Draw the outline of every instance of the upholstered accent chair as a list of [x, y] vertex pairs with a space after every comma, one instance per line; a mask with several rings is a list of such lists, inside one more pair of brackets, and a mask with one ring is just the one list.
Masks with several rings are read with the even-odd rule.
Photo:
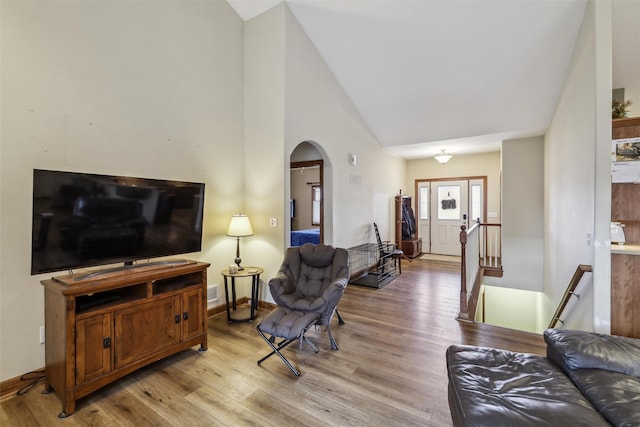
[[[257, 327], [258, 331], [274, 351], [258, 362], [259, 364], [273, 354], [277, 354], [295, 374], [300, 375], [279, 351], [295, 340], [308, 343], [317, 353], [317, 350], [304, 335], [311, 325], [320, 325], [326, 328], [332, 349], [337, 350], [338, 346], [331, 332], [331, 321], [337, 305], [347, 286], [349, 279], [349, 270], [348, 253], [346, 249], [320, 244], [316, 245], [307, 243], [299, 247], [292, 247], [287, 249], [279, 271], [269, 282], [269, 288], [272, 296], [278, 307], [268, 314]], [[278, 347], [274, 346], [275, 336], [285, 340]], [[269, 334], [272, 338], [267, 338], [265, 334]]]

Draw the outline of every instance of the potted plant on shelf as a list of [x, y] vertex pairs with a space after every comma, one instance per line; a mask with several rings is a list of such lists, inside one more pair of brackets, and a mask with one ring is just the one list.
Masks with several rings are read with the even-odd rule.
[[614, 100], [612, 102], [612, 119], [617, 119], [626, 118], [629, 108], [632, 104], [631, 99], [623, 102]]

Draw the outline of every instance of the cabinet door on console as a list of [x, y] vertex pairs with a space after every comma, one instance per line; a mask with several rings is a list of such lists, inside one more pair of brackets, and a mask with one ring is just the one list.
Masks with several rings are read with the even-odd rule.
[[181, 329], [182, 316], [180, 295], [175, 295], [115, 311], [116, 368], [121, 367], [151, 354], [160, 352], [169, 347], [181, 341]]
[[203, 293], [202, 288], [199, 288], [183, 293], [183, 341], [200, 335], [203, 331], [204, 320], [203, 305]]
[[78, 319], [76, 323], [76, 365], [77, 371], [76, 384], [81, 384], [104, 375], [112, 370], [112, 351], [111, 322], [112, 318], [111, 313], [92, 315], [91, 317]]

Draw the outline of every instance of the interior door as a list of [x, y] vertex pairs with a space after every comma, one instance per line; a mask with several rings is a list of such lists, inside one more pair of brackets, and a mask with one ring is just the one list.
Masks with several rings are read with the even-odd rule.
[[430, 226], [430, 220], [431, 216], [430, 209], [430, 181], [423, 181], [418, 183], [417, 211], [418, 231], [418, 235], [422, 240], [422, 247], [424, 252], [430, 252], [431, 239]]
[[447, 255], [461, 255], [461, 249], [459, 239], [460, 228], [463, 224], [467, 225], [468, 207], [468, 180], [460, 180], [458, 181], [432, 181], [431, 186], [431, 253]]

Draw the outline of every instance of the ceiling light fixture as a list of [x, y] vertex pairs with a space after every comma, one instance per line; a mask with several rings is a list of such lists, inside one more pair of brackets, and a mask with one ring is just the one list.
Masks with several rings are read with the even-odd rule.
[[443, 165], [449, 161], [453, 156], [445, 153], [445, 149], [442, 149], [441, 151], [442, 153], [434, 157], [435, 159], [436, 160]]

